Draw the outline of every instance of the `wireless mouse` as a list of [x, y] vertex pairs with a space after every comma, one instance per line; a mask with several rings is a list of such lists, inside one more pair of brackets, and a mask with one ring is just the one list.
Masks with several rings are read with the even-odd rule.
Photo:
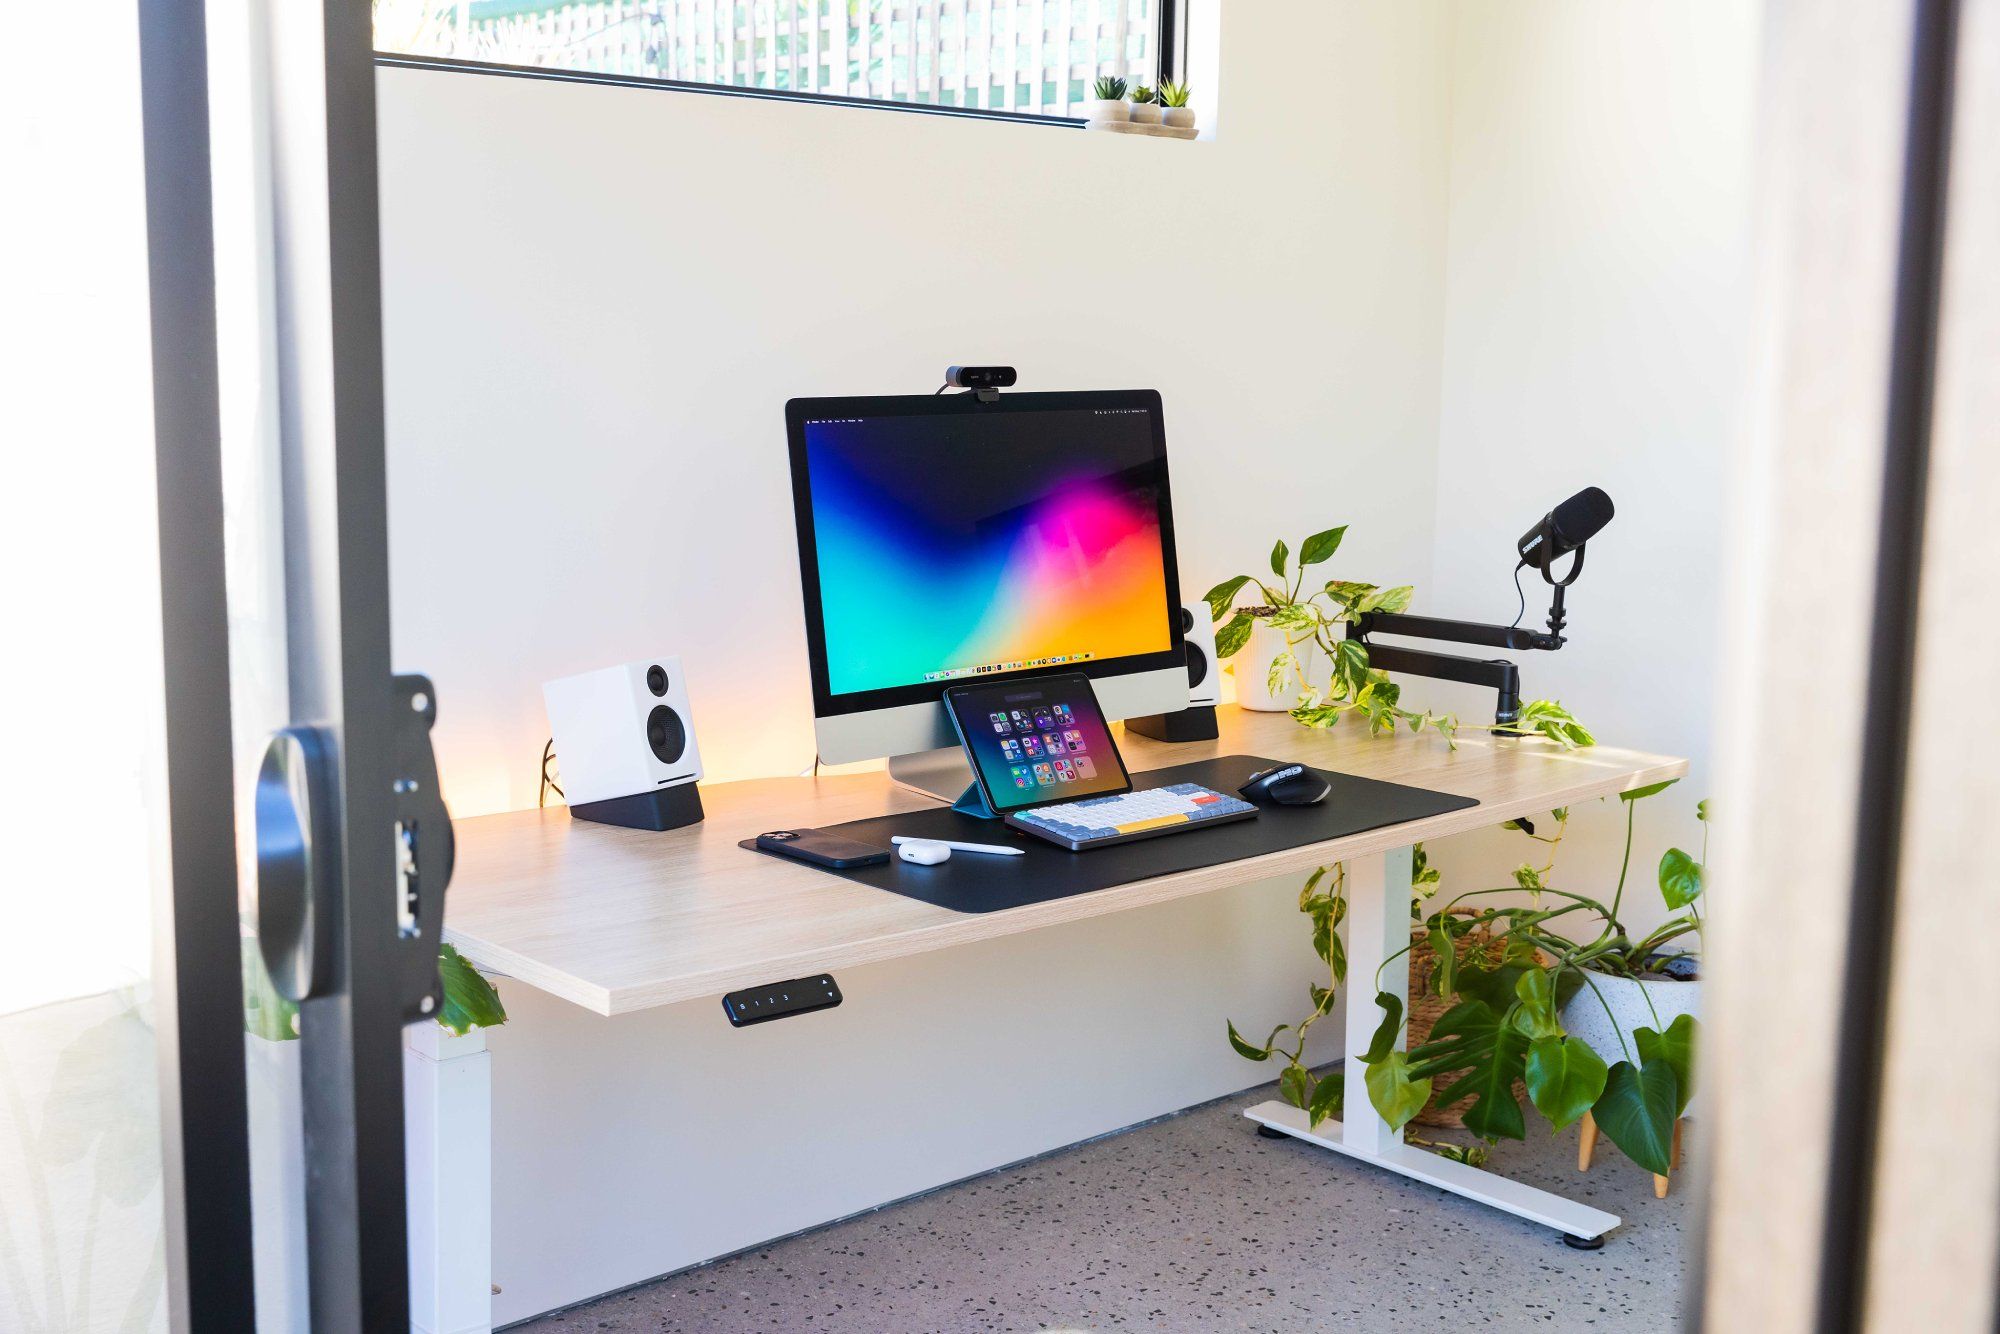
[[1239, 788], [1239, 793], [1247, 800], [1290, 806], [1312, 805], [1323, 801], [1330, 791], [1330, 784], [1318, 774], [1302, 765], [1295, 764], [1264, 770], [1254, 774]]
[[922, 865], [935, 865], [950, 859], [951, 849], [941, 842], [931, 841], [909, 841], [898, 844], [898, 856], [904, 861]]

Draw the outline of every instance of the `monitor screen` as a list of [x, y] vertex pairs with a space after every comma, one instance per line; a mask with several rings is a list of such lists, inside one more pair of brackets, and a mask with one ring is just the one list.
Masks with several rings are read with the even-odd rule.
[[995, 685], [954, 685], [946, 695], [946, 704], [993, 809], [1001, 813], [1130, 790], [1130, 780], [1087, 676], [1071, 673], [1037, 680]]
[[1149, 393], [1006, 395], [995, 405], [963, 399], [802, 400], [794, 404], [794, 469], [816, 693], [837, 711], [937, 699], [950, 684], [1009, 675], [1169, 666], [1180, 660], [1170, 514], [1157, 396]]

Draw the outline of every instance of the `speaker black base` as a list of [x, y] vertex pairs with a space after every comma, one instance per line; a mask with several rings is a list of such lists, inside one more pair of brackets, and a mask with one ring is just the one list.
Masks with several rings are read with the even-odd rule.
[[1128, 731], [1159, 741], [1175, 743], [1218, 739], [1219, 733], [1214, 706], [1191, 706], [1183, 711], [1127, 719], [1125, 725]]
[[573, 805], [569, 809], [573, 818], [616, 826], [661, 832], [697, 823], [705, 817], [696, 783], [687, 782], [649, 792]]

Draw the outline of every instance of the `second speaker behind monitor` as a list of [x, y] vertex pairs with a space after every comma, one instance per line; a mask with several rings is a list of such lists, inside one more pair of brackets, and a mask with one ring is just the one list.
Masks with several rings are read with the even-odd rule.
[[1211, 707], [1220, 702], [1219, 682], [1220, 668], [1216, 655], [1213, 623], [1209, 616], [1206, 604], [1181, 608], [1190, 683], [1190, 708]]
[[1219, 701], [1219, 673], [1212, 623], [1205, 603], [1179, 609], [1189, 676], [1189, 707], [1181, 711], [1128, 719], [1127, 730], [1152, 739], [1171, 742], [1214, 740], [1219, 736], [1214, 707]]

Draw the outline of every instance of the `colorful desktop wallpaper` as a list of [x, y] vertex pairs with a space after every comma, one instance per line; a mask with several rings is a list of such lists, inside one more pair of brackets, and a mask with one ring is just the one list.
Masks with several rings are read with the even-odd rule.
[[933, 682], [939, 687], [973, 678], [980, 667], [1073, 669], [1078, 661], [1166, 651], [1172, 645], [1158, 511], [1160, 483], [1146, 414], [1079, 411], [955, 417], [898, 417], [812, 422], [805, 427], [830, 691], [839, 694]]

